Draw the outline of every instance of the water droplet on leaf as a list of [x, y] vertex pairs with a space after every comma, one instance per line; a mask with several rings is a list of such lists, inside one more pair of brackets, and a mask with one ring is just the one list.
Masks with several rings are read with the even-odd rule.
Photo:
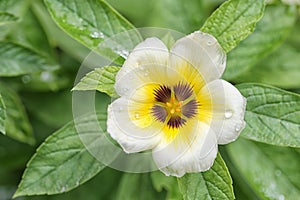
[[31, 80], [31, 79], [30, 75], [26, 75], [22, 76], [22, 82], [26, 84], [30, 82]]
[[275, 173], [276, 176], [280, 176], [282, 172], [280, 170], [276, 170]]
[[53, 80], [53, 77], [51, 73], [47, 72], [42, 72], [40, 75], [40, 79], [46, 82], [49, 81]]
[[103, 38], [104, 36], [105, 35], [101, 32], [98, 32], [96, 31], [92, 33], [91, 32], [90, 37], [97, 39], [95, 38]]
[[62, 193], [66, 191], [66, 187], [64, 185], [61, 189], [61, 191]]

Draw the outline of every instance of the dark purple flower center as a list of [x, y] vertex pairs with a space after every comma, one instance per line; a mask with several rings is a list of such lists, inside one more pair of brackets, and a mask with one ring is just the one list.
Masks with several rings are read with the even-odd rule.
[[169, 128], [178, 128], [185, 124], [189, 118], [194, 117], [197, 113], [198, 107], [198, 103], [193, 95], [193, 90], [189, 83], [185, 83], [180, 82], [172, 87], [170, 87], [165, 85], [161, 85], [154, 90], [155, 104], [152, 108], [152, 113], [156, 120], [164, 123], [166, 122]]

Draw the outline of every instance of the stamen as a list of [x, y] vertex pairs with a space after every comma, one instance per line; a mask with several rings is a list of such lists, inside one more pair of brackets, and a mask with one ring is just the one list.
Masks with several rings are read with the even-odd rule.
[[152, 113], [157, 120], [163, 122], [167, 122], [168, 127], [173, 128], [178, 128], [184, 125], [188, 119], [193, 117], [197, 114], [198, 104], [193, 95], [193, 90], [191, 86], [187, 83], [185, 84], [180, 82], [173, 87], [169, 87], [163, 85], [158, 88], [154, 90], [155, 101], [155, 105], [152, 109]]

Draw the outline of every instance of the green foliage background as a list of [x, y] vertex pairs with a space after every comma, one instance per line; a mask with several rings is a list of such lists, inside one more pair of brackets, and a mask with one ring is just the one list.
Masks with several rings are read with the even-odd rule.
[[[278, 0], [268, 2], [252, 0], [230, 0], [225, 3], [221, 0], [107, 0], [83, 0], [0, 0], [0, 133], [0, 169], [0, 200], [9, 199], [15, 194], [16, 199], [52, 199], [56, 200], [77, 199], [177, 199], [296, 199], [300, 197], [300, 36], [299, 6], [285, 4]], [[149, 26], [169, 28], [187, 34], [199, 29], [215, 36], [227, 53], [227, 66], [223, 78], [235, 85], [247, 99], [246, 127], [237, 141], [225, 146], [220, 146], [220, 152], [213, 167], [207, 172], [187, 175], [182, 178], [167, 177], [158, 172], [139, 174], [129, 174], [107, 168], [96, 160], [85, 148], [76, 132], [72, 118], [72, 90], [77, 72], [84, 58], [94, 49], [99, 53], [115, 57], [119, 52], [95, 48], [102, 39], [101, 34], [107, 37], [132, 28]], [[98, 90], [97, 97], [102, 104], [98, 118], [105, 131], [106, 109], [111, 97], [117, 96], [113, 89], [114, 77], [118, 70], [117, 65], [91, 71], [73, 90]], [[86, 127], [87, 134], [93, 131], [93, 124], [89, 124], [89, 118], [82, 118], [79, 124]], [[140, 38], [137, 32], [128, 39], [135, 41]], [[124, 60], [121, 54], [115, 63], [121, 65]], [[92, 35], [96, 32], [101, 35]]]

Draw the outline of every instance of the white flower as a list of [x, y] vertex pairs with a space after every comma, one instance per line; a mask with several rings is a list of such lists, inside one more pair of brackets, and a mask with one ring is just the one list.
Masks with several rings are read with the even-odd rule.
[[126, 153], [134, 153], [152, 149], [153, 158], [158, 168], [165, 174], [180, 177], [189, 172], [199, 172], [207, 170], [211, 167], [217, 154], [218, 144], [224, 144], [234, 141], [244, 127], [245, 99], [235, 87], [220, 78], [225, 69], [226, 61], [226, 55], [214, 37], [208, 34], [198, 31], [178, 40], [170, 50], [157, 38], [149, 38], [137, 45], [131, 53], [116, 76], [115, 88], [120, 98], [116, 99], [108, 108], [108, 114], [107, 129], [110, 134], [121, 146]]

